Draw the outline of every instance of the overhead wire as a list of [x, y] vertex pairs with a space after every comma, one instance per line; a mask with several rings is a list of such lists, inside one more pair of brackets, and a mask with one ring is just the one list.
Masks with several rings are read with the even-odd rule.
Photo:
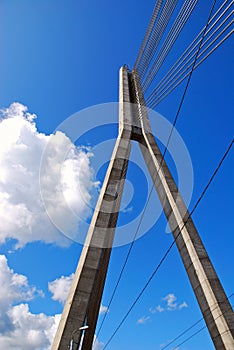
[[[184, 344], [188, 341], [190, 340], [202, 331], [207, 328], [207, 325], [204, 325], [204, 326], [190, 336], [182, 342], [179, 344], [178, 344], [172, 349], [170, 350], [178, 350], [178, 347]], [[219, 318], [223, 316], [227, 311], [222, 313], [217, 317], [215, 318], [213, 322], [210, 323], [212, 323], [218, 319]], [[233, 303], [232, 307], [232, 309], [234, 305]]]
[[151, 275], [150, 276], [145, 284], [134, 300], [130, 307], [112, 334], [109, 338], [103, 349], [103, 350], [106, 349], [127, 318], [137, 303], [140, 299], [147, 288], [161, 267], [174, 246], [177, 240], [180, 235], [181, 230], [182, 230], [197, 208], [202, 199], [210, 186], [222, 165], [224, 161], [229, 153], [233, 144], [234, 140], [232, 140], [224, 154], [221, 159], [218, 165], [213, 173], [204, 189], [196, 202], [192, 210], [185, 221], [180, 223], [177, 227], [179, 227], [183, 223], [179, 233], [177, 235], [166, 251]]
[[[186, 334], [187, 333], [202, 321], [204, 321], [204, 317], [201, 318], [190, 326], [183, 331], [177, 336], [174, 338], [168, 343], [164, 346], [160, 348], [162, 349], [159, 350], [164, 350], [166, 349], [176, 341]], [[228, 301], [233, 295], [234, 297], [234, 293], [233, 293], [229, 295], [225, 300], [227, 299]], [[217, 306], [211, 311], [213, 311], [219, 307]], [[223, 315], [222, 313], [220, 316]], [[180, 345], [175, 346], [177, 347]]]
[[[154, 185], [155, 181], [153, 178], [153, 184], [152, 186], [145, 205], [143, 210], [136, 230], [132, 241], [128, 252], [118, 278], [117, 282], [115, 286], [108, 305], [110, 306], [116, 293], [119, 284], [128, 261], [134, 244], [142, 222], [147, 208], [154, 189]], [[160, 170], [166, 154], [171, 138], [174, 129], [181, 109], [183, 104], [186, 93], [192, 76], [192, 71], [189, 78], [185, 89], [178, 109], [176, 115], [170, 134], [166, 145], [163, 154], [159, 167], [157, 171], [157, 175]], [[207, 21], [206, 25], [204, 28], [203, 36], [200, 45], [201, 45], [211, 16], [215, 5], [216, 4], [216, 0], [214, 0]], [[100, 326], [98, 331], [98, 335], [99, 335], [102, 328], [105, 320], [107, 316], [107, 314], [105, 314], [105, 315]], [[197, 55], [194, 60], [194, 66], [196, 63]], [[199, 53], [200, 46], [199, 45], [198, 52]]]
[[[189, 75], [190, 71], [188, 71], [192, 64], [188, 65], [192, 58], [195, 56], [196, 52], [192, 54], [196, 47], [201, 41], [201, 37], [197, 43], [196, 42], [199, 37], [201, 33], [201, 31], [193, 41], [176, 62], [170, 70], [166, 75], [154, 89], [146, 100], [147, 106], [153, 109], [164, 98], [171, 92], [170, 88], [173, 88], [174, 84], [178, 85]], [[199, 55], [198, 59], [202, 57], [207, 51], [228, 29], [233, 23], [233, 19], [222, 31], [217, 34], [217, 35], [212, 41]], [[208, 38], [204, 42], [202, 46], [203, 47], [210, 41], [215, 34], [227, 21], [233, 14], [233, 9], [226, 17], [221, 24], [218, 25]], [[228, 38], [233, 32], [232, 29], [215, 47], [211, 49], [205, 57], [201, 61], [196, 63], [196, 68]], [[221, 19], [230, 7], [234, 2], [233, 0], [209, 29], [208, 27], [205, 38], [207, 35]], [[212, 21], [216, 15], [220, 9], [216, 13], [212, 18]], [[169, 89], [169, 93], [164, 97], [164, 96]], [[187, 71], [187, 75], [183, 77], [183, 76]], [[186, 62], [180, 67], [185, 60]], [[183, 79], [179, 80], [182, 75]], [[179, 84], [175, 83], [179, 81]], [[178, 76], [179, 72], [181, 74]]]
[[142, 83], [142, 87], [143, 93], [148, 89], [152, 82], [155, 76], [165, 60], [172, 47], [188, 20], [199, 0], [188, 0], [184, 2], [184, 3], [171, 28], [163, 44], [163, 45], [154, 61], [150, 70], [145, 79]]

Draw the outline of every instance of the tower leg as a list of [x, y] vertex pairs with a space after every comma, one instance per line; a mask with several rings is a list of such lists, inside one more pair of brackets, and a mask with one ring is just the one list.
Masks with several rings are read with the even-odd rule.
[[138, 116], [141, 121], [142, 136], [139, 142], [142, 153], [148, 168], [172, 232], [178, 249], [199, 305], [213, 342], [217, 350], [234, 350], [234, 314], [231, 306], [203, 244], [185, 204], [179, 192], [177, 187], [151, 131], [148, 115], [138, 75], [134, 70], [131, 77], [134, 101], [138, 107]]
[[[82, 349], [87, 350], [91, 350], [92, 348], [94, 337], [97, 322], [99, 314], [100, 307], [102, 294], [104, 287], [107, 270], [107, 268], [104, 274], [102, 270], [99, 270], [99, 272], [97, 276], [93, 291], [91, 295], [87, 314], [87, 323], [89, 326], [88, 330], [85, 332], [82, 344]], [[101, 263], [100, 261], [100, 266], [107, 266], [109, 261], [111, 251], [112, 250], [107, 248], [103, 250], [102, 259]]]
[[234, 316], [232, 308], [214, 269], [198, 233], [183, 201], [172, 176], [166, 164], [162, 159], [162, 155], [156, 143], [152, 134], [144, 134], [144, 144], [139, 144], [147, 165], [152, 177], [157, 192], [172, 232], [187, 273], [209, 331], [214, 344], [217, 350], [230, 350], [234, 349]]
[[72, 339], [73, 341], [73, 349], [77, 350], [81, 342], [81, 333], [80, 329], [86, 321], [88, 326], [87, 335], [83, 340], [90, 346], [84, 347], [82, 345], [82, 349], [88, 350], [92, 348], [92, 343], [104, 285], [115, 230], [123, 189], [127, 168], [131, 145], [129, 132], [123, 131], [118, 137], [97, 204], [90, 226], [74, 278], [63, 312], [57, 332], [51, 350], [67, 350]]

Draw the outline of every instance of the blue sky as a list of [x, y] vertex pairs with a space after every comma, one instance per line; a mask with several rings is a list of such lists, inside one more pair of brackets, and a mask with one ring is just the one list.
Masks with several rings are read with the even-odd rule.
[[[107, 160], [117, 133], [115, 112], [109, 118], [113, 125], [91, 129], [76, 142], [77, 149], [63, 133], [51, 136], [61, 123], [73, 114], [93, 106], [118, 101], [118, 70], [124, 64], [133, 65], [155, 2], [126, 0], [117, 2], [73, 0], [8, 1], [2, 0], [0, 4], [1, 17], [0, 108], [4, 110], [0, 124], [1, 146], [0, 150], [1, 174], [0, 178], [1, 212], [0, 242], [2, 291], [1, 296], [0, 345], [10, 350], [35, 349], [43, 350], [49, 348], [55, 326], [63, 307], [62, 303], [72, 274], [75, 270], [82, 246], [66, 239], [51, 222], [40, 200], [39, 169], [42, 156], [47, 161], [43, 152], [45, 145], [50, 141], [54, 157], [48, 171], [51, 178], [57, 175], [56, 165], [60, 160], [59, 156], [67, 147], [71, 149], [63, 169], [63, 183], [66, 189], [69, 203], [79, 216], [78, 229], [83, 235], [92, 210], [83, 205], [75, 186], [76, 180], [81, 182], [86, 204], [92, 207], [98, 192], [97, 181], [102, 181], [106, 168], [106, 160], [102, 164], [98, 152], [103, 141], [111, 140], [110, 144], [104, 146]], [[190, 209], [192, 208], [233, 137], [233, 37], [231, 37], [194, 72], [176, 127], [186, 146], [192, 162], [194, 180]], [[158, 273], [108, 348], [112, 350], [119, 349], [159, 349], [191, 325], [200, 319], [201, 315], [177, 250], [174, 248]], [[233, 275], [233, 169], [233, 154], [232, 150], [193, 216], [196, 225], [228, 296], [234, 292]], [[172, 241], [171, 235], [165, 232], [166, 220], [161, 214], [152, 227], [135, 244], [125, 272], [98, 339], [98, 349], [106, 342]], [[143, 165], [137, 167], [133, 162], [129, 167], [125, 210], [121, 213], [119, 224], [125, 223], [137, 217], [142, 210], [146, 196], [147, 184], [150, 180]], [[212, 1], [200, 1], [162, 69], [162, 75], [170, 66], [205, 24]], [[113, 249], [102, 305], [107, 306], [115, 283], [129, 247], [125, 245]], [[171, 123], [174, 119], [184, 88], [183, 84], [157, 107], [157, 111]], [[214, 349], [206, 329], [180, 347], [180, 350]], [[41, 178], [52, 204], [53, 215], [63, 213], [63, 207], [56, 206], [60, 198], [46, 176]], [[81, 112], [77, 126], [77, 136], [87, 121]], [[95, 120], [94, 126], [102, 123], [95, 119], [99, 108], [88, 109], [88, 115]], [[178, 178], [172, 158], [168, 153], [167, 158], [176, 179]], [[148, 217], [158, 202], [155, 195], [150, 203]], [[22, 344], [14, 345], [19, 333], [23, 335]], [[69, 171], [71, 164], [79, 173], [75, 175]], [[171, 345], [170, 350], [184, 340], [186, 336]], [[202, 321], [188, 336], [203, 326]], [[157, 123], [152, 121], [155, 134]], [[38, 117], [32, 122], [32, 113]], [[101, 164], [96, 175], [94, 170]], [[216, 8], [223, 2], [217, 1]], [[134, 154], [139, 150], [134, 146]]]

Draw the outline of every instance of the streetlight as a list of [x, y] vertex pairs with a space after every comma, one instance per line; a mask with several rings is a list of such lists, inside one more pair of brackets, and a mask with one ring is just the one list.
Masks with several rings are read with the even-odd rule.
[[[75, 350], [74, 347], [75, 344], [79, 345], [78, 344], [77, 342], [76, 344], [73, 338], [74, 334], [80, 331], [86, 331], [89, 327], [90, 326], [86, 325], [84, 326], [83, 326], [78, 329], [73, 331], [71, 337], [70, 345], [69, 346], [69, 350]], [[79, 350], [80, 350], [82, 345], [83, 339], [83, 333], [82, 336], [81, 342], [79, 348]]]

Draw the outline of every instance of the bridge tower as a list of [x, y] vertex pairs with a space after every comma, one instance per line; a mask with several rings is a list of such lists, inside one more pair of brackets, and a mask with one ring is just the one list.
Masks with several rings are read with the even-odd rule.
[[[156, 190], [173, 235], [182, 260], [216, 350], [234, 350], [234, 315], [230, 304], [189, 213], [152, 133], [137, 71], [130, 72], [124, 65], [120, 70], [119, 109], [119, 132], [109, 165], [81, 255], [73, 281], [54, 340], [51, 350], [91, 350], [103, 292], [121, 200], [131, 147], [131, 140], [137, 141], [150, 173]], [[84, 326], [88, 326], [82, 338], [82, 330]]]

